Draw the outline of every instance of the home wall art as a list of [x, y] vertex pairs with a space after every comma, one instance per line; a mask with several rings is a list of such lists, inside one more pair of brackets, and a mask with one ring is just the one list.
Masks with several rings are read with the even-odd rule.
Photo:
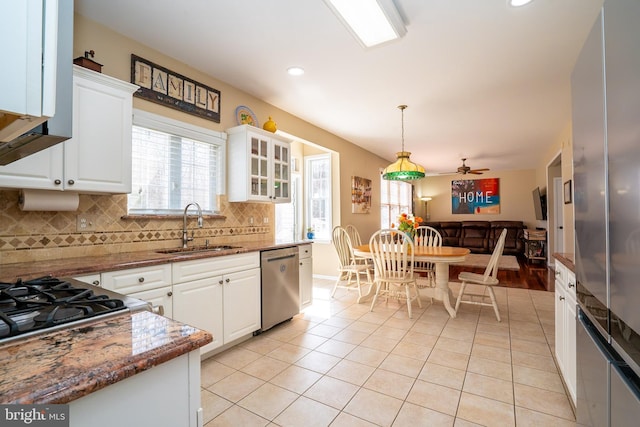
[[184, 112], [220, 123], [220, 91], [204, 85], [175, 72], [132, 54], [131, 59], [131, 82], [141, 87], [134, 94], [134, 96]]
[[352, 213], [361, 214], [369, 214], [371, 210], [371, 180], [369, 179], [353, 176], [352, 179]]
[[452, 201], [452, 214], [500, 214], [500, 197], [499, 178], [487, 178], [489, 179], [467, 180], [456, 180], [452, 181], [451, 189]]

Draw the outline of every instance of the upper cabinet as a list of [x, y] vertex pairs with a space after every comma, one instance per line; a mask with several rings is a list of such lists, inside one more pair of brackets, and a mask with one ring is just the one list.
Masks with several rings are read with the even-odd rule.
[[249, 125], [242, 125], [227, 130], [228, 138], [228, 201], [233, 202], [244, 202], [248, 201], [261, 202], [288, 203], [291, 199], [290, 154], [290, 142], [277, 135]]
[[130, 193], [131, 186], [132, 95], [137, 86], [74, 65], [73, 102], [73, 129], [72, 138], [60, 144], [4, 166], [0, 166], [0, 187], [9, 188], [23, 188], [71, 191], [85, 193]]

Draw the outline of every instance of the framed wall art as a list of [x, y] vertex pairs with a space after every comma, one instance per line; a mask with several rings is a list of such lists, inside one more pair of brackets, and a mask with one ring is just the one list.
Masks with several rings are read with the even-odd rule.
[[489, 179], [467, 180], [456, 180], [452, 181], [451, 191], [452, 197], [452, 214], [500, 214], [500, 193], [499, 178], [487, 178]]
[[220, 123], [220, 111], [221, 95], [220, 91], [195, 81], [152, 62], [131, 54], [131, 82], [139, 86], [134, 96], [184, 112]]
[[352, 179], [352, 213], [361, 214], [369, 214], [371, 210], [371, 180], [369, 179], [353, 176]]
[[564, 204], [571, 204], [572, 202], [572, 185], [571, 187], [572, 182], [573, 181], [569, 180], [565, 182], [564, 183]]

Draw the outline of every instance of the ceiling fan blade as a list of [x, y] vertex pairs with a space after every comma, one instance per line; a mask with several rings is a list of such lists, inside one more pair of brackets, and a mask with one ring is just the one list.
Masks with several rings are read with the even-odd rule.
[[446, 175], [451, 174], [455, 174], [459, 173], [456, 171], [452, 171], [454, 172], [443, 172], [438, 174], [441, 174]]
[[469, 174], [473, 174], [480, 175], [484, 173], [476, 170], [472, 170], [467, 172]]
[[487, 168], [481, 168], [477, 169], [472, 169], [472, 171], [488, 171], [491, 169]]

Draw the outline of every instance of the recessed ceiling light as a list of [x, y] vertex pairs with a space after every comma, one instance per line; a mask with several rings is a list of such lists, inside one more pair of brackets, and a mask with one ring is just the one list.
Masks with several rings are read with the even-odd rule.
[[289, 67], [287, 70], [288, 74], [294, 76], [299, 76], [304, 74], [304, 69], [300, 67], [294, 66], [293, 67]]
[[514, 7], [518, 7], [523, 6], [531, 2], [533, 0], [509, 0], [509, 4]]

